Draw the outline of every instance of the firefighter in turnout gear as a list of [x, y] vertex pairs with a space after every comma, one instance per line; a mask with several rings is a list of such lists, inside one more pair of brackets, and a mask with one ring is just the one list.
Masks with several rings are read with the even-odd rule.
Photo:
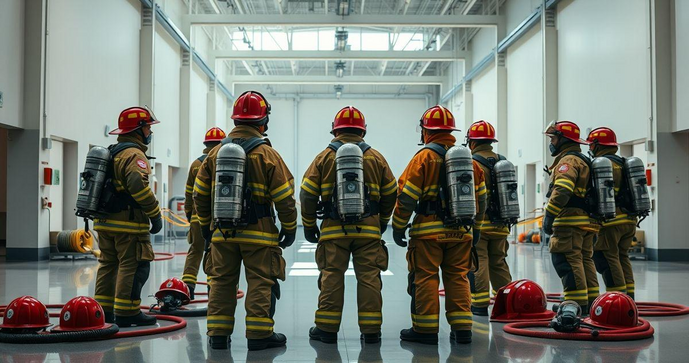
[[[606, 291], [617, 291], [626, 293], [634, 299], [634, 277], [628, 252], [636, 232], [637, 218], [629, 214], [618, 205], [615, 219], [603, 221], [594, 250], [593, 259], [597, 270], [603, 277], [606, 287]], [[624, 159], [616, 155], [618, 149], [618, 145], [614, 131], [606, 127], [600, 127], [591, 131], [587, 139], [589, 143], [591, 153], [596, 157], [606, 157], [612, 161], [615, 196], [617, 197], [622, 192], [621, 188], [628, 187], [627, 183], [623, 183], [623, 177]]]
[[[489, 216], [490, 212], [499, 214], [500, 210], [492, 210], [488, 208], [484, 220], [477, 220], [474, 229], [480, 231], [480, 239], [476, 246], [479, 262], [478, 271], [470, 273], [472, 305], [471, 310], [474, 315], [487, 316], [490, 299], [491, 284], [494, 296], [497, 290], [511, 282], [512, 278], [506, 259], [509, 246], [507, 238], [510, 232], [509, 228], [504, 224], [492, 222]], [[487, 190], [487, 199], [489, 200], [493, 197], [491, 183], [496, 182], [492, 177], [492, 167], [501, 157], [493, 151], [492, 143], [497, 142], [494, 127], [488, 122], [481, 120], [472, 124], [467, 133], [467, 144], [471, 148], [474, 159], [478, 159], [479, 164], [485, 175]]]
[[222, 141], [226, 136], [225, 132], [221, 129], [217, 127], [213, 127], [206, 132], [204, 142], [205, 147], [202, 155], [193, 161], [190, 167], [186, 184], [184, 209], [186, 217], [190, 224], [190, 229], [187, 237], [190, 244], [184, 267], [182, 279], [190, 289], [190, 297], [193, 301], [199, 268], [203, 258], [205, 243], [202, 235], [198, 217], [195, 210], [193, 200], [193, 189], [196, 176], [202, 163], [205, 159], [210, 151]]
[[599, 287], [594, 263], [592, 259], [594, 238], [600, 227], [596, 221], [590, 218], [585, 199], [589, 188], [590, 169], [587, 163], [587, 157], [581, 153], [580, 144], [588, 144], [580, 136], [580, 128], [574, 123], [567, 120], [550, 123], [544, 133], [551, 138], [549, 148], [554, 161], [548, 170], [550, 174], [550, 187], [547, 195], [548, 201], [542, 225], [544, 233], [551, 235], [550, 249], [553, 265], [562, 282], [565, 300], [572, 300], [578, 303], [584, 312], [588, 312], [588, 307], [599, 294]]
[[[459, 343], [470, 343], [472, 322], [470, 286], [467, 276], [471, 266], [472, 245], [479, 240], [479, 231], [465, 227], [446, 227], [439, 214], [446, 214], [444, 206], [453, 200], [445, 200], [449, 194], [445, 190], [446, 181], [444, 157], [430, 147], [438, 145], [443, 152], [453, 146], [457, 140], [450, 133], [456, 131], [454, 118], [450, 111], [441, 106], [434, 106], [425, 112], [420, 122], [422, 130], [422, 142], [427, 145], [415, 155], [400, 178], [397, 204], [393, 216], [393, 236], [396, 244], [406, 248], [406, 231], [411, 214], [416, 211], [416, 216], [412, 222], [407, 257], [409, 273], [408, 292], [412, 298], [411, 307], [412, 328], [401, 331], [401, 340], [437, 345], [439, 326], [439, 268], [442, 269], [442, 277], [446, 293], [445, 300], [446, 319], [451, 326], [451, 339]], [[474, 196], [470, 206], [476, 213], [475, 220], [482, 220], [486, 205], [486, 190], [484, 174], [477, 162], [471, 160], [470, 152], [466, 151], [469, 167], [473, 169], [473, 188], [467, 188]]]
[[[239, 96], [234, 104], [232, 118], [235, 122], [235, 127], [221, 144], [210, 151], [200, 168], [195, 181], [193, 199], [203, 236], [209, 246], [212, 263], [208, 266], [213, 288], [210, 289], [207, 319], [209, 341], [212, 349], [227, 349], [229, 338], [234, 328], [237, 286], [240, 278], [240, 266], [244, 263], [248, 289], [246, 296], [246, 334], [249, 350], [257, 350], [286, 345], [286, 336], [273, 331], [276, 300], [280, 298], [280, 287], [277, 280], [285, 280], [285, 262], [282, 256], [282, 249], [292, 245], [296, 235], [296, 222], [297, 214], [293, 188], [293, 177], [278, 152], [271, 147], [269, 141], [263, 138], [268, 127], [270, 106], [265, 98], [258, 92], [248, 91]], [[221, 198], [231, 187], [224, 185], [219, 190], [215, 184], [238, 181], [234, 176], [223, 176], [225, 169], [218, 168], [223, 162], [224, 150], [239, 151], [245, 158], [242, 192], [246, 191], [244, 196], [239, 195], [234, 198]], [[242, 212], [246, 217], [242, 224], [235, 228], [224, 227], [219, 213], [223, 212], [228, 199], [236, 200], [244, 198]], [[279, 234], [275, 222], [275, 210], [281, 225]]]
[[[320, 273], [318, 284], [320, 291], [318, 309], [315, 314], [315, 326], [308, 331], [311, 338], [327, 343], [336, 343], [341, 320], [344, 301], [345, 277], [351, 254], [357, 281], [358, 320], [362, 339], [367, 343], [379, 343], [382, 320], [382, 283], [380, 273], [388, 268], [388, 253], [381, 235], [386, 229], [395, 205], [397, 190], [396, 181], [385, 158], [377, 151], [365, 143], [366, 126], [364, 115], [356, 108], [348, 106], [338, 112], [332, 125], [332, 133], [335, 137], [325, 150], [318, 154], [305, 173], [300, 192], [301, 212], [306, 238], [309, 242], [318, 243], [315, 257]], [[352, 148], [359, 161], [359, 171], [363, 173], [363, 179], [356, 178], [363, 188], [340, 182], [344, 160], [342, 156], [346, 147]], [[344, 204], [343, 197], [356, 199], [358, 208], [352, 220], [347, 219], [351, 213], [349, 198]], [[315, 220], [319, 217], [323, 220], [320, 231]]]
[[150, 241], [150, 234], [157, 234], [163, 227], [161, 212], [155, 196], [149, 185], [149, 176], [151, 169], [146, 152], [152, 137], [151, 125], [160, 123], [147, 108], [133, 107], [120, 112], [118, 128], [109, 133], [117, 136], [118, 143], [109, 147], [112, 157], [112, 168], [109, 172], [112, 185], [116, 192], [105, 217], [94, 220], [94, 228], [98, 233], [100, 250], [99, 265], [95, 290], [95, 298], [103, 308], [108, 323], [115, 322], [121, 327], [152, 325], [156, 323], [156, 318], [140, 311], [142, 289], [149, 276], [151, 262], [155, 256]]

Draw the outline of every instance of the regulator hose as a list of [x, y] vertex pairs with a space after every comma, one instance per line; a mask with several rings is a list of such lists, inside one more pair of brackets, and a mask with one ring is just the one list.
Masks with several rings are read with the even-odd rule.
[[550, 330], [531, 330], [527, 328], [548, 328], [550, 323], [546, 321], [536, 322], [519, 322], [506, 324], [503, 329], [506, 333], [523, 336], [550, 339], [590, 341], [627, 341], [651, 338], [655, 331], [648, 321], [639, 318], [639, 325], [632, 328], [609, 330], [584, 327], [579, 328], [577, 332], [567, 333], [562, 333]]
[[[657, 302], [636, 302], [637, 307], [640, 317], [662, 317], [686, 315], [689, 315], [689, 306], [685, 306], [680, 304]], [[562, 295], [557, 293], [547, 293], [546, 296], [548, 302], [561, 302], [564, 300]]]

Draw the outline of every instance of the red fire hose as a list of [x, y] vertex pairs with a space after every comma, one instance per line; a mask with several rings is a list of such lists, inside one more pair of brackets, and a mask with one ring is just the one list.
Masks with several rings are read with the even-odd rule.
[[523, 336], [539, 338], [569, 340], [602, 341], [624, 341], [645, 339], [653, 336], [654, 330], [648, 321], [639, 318], [639, 325], [633, 328], [617, 329], [613, 330], [595, 329], [584, 327], [579, 328], [577, 332], [569, 333], [558, 332], [550, 330], [546, 331], [542, 330], [532, 330], [527, 328], [549, 328], [549, 322], [520, 322], [507, 324], [502, 328], [506, 333]]
[[[646, 317], [661, 317], [685, 315], [689, 314], [689, 307], [680, 304], [657, 302], [636, 302], [639, 314], [639, 316]], [[548, 302], [562, 302], [564, 299], [562, 295], [557, 293], [547, 293], [546, 296]]]

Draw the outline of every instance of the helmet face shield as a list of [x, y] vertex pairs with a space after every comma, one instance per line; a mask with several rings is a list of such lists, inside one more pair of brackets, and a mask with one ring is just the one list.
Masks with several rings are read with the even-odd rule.
[[550, 122], [543, 132], [544, 134], [549, 135], [554, 135], [556, 131], [556, 127], [557, 121], [554, 120]]

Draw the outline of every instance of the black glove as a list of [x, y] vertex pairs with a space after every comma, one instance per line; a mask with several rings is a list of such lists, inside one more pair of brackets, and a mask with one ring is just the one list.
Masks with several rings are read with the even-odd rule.
[[472, 246], [476, 246], [480, 240], [481, 236], [481, 232], [478, 230], [474, 229], [473, 232]]
[[205, 225], [207, 226], [201, 226], [201, 234], [205, 241], [210, 242], [212, 235], [211, 228], [210, 230], [210, 225]]
[[407, 247], [406, 234], [406, 228], [401, 230], [393, 229], [393, 237], [395, 244], [396, 244], [401, 247]]
[[291, 246], [294, 242], [296, 238], [296, 230], [288, 232], [283, 229], [282, 228], [279, 234], [279, 247], [280, 247], [284, 249]]
[[546, 212], [543, 218], [542, 223], [542, 229], [544, 233], [548, 235], [552, 235], [553, 233], [553, 224], [555, 217], [556, 216], [548, 212]]
[[190, 213], [188, 214], [186, 214], [186, 215], [187, 220], [190, 224], [192, 220], [192, 214]]
[[163, 224], [162, 218], [161, 216], [157, 216], [157, 217], [150, 220], [151, 224], [151, 228], [149, 232], [152, 234], [156, 234], [162, 230]]
[[318, 243], [318, 242], [320, 238], [320, 231], [317, 226], [312, 228], [305, 228], [304, 231], [304, 235], [306, 240], [311, 243]]
[[388, 226], [387, 222], [380, 221], [380, 233], [381, 235], [387, 230]]

